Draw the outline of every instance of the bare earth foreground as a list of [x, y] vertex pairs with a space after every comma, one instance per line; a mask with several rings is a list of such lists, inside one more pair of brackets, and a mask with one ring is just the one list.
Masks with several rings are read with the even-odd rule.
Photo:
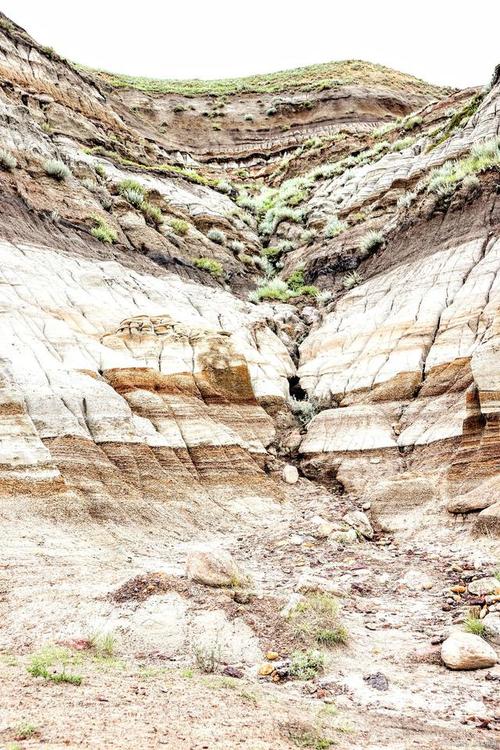
[[453, 92], [369, 63], [349, 61], [237, 81], [199, 82], [147, 81], [79, 69], [0, 14], [0, 748], [213, 749], [494, 750], [500, 743], [500, 67], [485, 88]]

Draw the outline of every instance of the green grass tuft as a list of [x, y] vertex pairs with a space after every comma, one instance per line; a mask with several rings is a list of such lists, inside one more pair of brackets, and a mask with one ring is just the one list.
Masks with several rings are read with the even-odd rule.
[[221, 263], [213, 259], [208, 258], [204, 257], [201, 257], [194, 260], [194, 265], [198, 268], [202, 270], [206, 271], [215, 278], [220, 278], [223, 274], [223, 267]]
[[95, 214], [90, 218], [95, 222], [95, 226], [91, 230], [91, 234], [100, 241], [106, 244], [112, 244], [116, 242], [118, 238], [117, 232], [100, 216]]

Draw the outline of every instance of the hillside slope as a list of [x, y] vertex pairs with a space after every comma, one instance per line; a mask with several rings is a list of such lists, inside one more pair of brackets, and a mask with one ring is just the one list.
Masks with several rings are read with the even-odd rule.
[[[499, 719], [495, 690], [498, 672], [500, 485], [500, 275], [500, 83], [497, 75], [485, 90], [450, 91], [359, 61], [231, 82], [144, 82], [82, 70], [39, 44], [3, 15], [0, 19], [0, 184], [1, 496], [4, 574], [1, 581], [2, 653], [0, 740], [5, 746], [92, 747], [269, 748], [312, 747], [383, 748], [494, 748]], [[471, 618], [486, 626], [484, 669], [451, 671], [440, 658], [440, 644]], [[237, 562], [218, 588], [191, 574], [198, 550], [231, 552]], [[82, 678], [81, 684], [66, 685], [68, 673]]]

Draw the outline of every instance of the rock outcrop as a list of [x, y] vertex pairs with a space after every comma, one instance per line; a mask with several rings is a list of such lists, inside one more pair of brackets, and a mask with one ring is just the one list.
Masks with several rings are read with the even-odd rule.
[[[51, 725], [39, 742], [82, 747], [237, 747], [235, 743], [288, 750], [305, 740], [320, 745], [318, 701], [333, 702], [353, 720], [356, 746], [406, 747], [409, 721], [430, 748], [463, 745], [463, 720], [493, 729], [496, 670], [487, 683], [471, 670], [498, 666], [498, 535], [500, 531], [500, 81], [483, 90], [451, 91], [359, 60], [228, 82], [153, 82], [85, 70], [59, 57], [0, 14], [0, 512], [4, 561], [0, 581], [1, 650], [19, 655], [1, 673], [9, 688], [0, 719], [0, 739], [10, 743], [24, 714]], [[113, 632], [148, 719], [139, 728], [129, 705], [131, 684], [105, 665], [106, 694], [93, 668], [104, 651], [113, 652]], [[82, 702], [55, 691], [42, 695], [27, 679], [66, 681], [68, 665], [81, 666], [87, 694]], [[225, 690], [223, 718], [202, 673], [220, 671], [227, 682], [209, 684], [213, 690], [251, 682], [251, 690]], [[347, 748], [353, 743], [332, 723], [324, 731]], [[449, 630], [470, 618], [481, 637]], [[456, 712], [466, 693], [480, 719]], [[103, 710], [89, 730], [87, 710], [95, 704]], [[285, 686], [294, 679], [308, 682], [304, 691]], [[314, 731], [299, 724], [310, 714]]]

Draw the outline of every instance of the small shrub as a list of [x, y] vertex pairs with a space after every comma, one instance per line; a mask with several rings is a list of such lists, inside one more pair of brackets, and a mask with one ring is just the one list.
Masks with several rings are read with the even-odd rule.
[[276, 278], [260, 286], [253, 294], [251, 301], [272, 300], [287, 302], [292, 295], [287, 283], [281, 279]]
[[245, 265], [249, 266], [253, 266], [254, 264], [254, 258], [251, 256], [244, 253], [241, 253], [237, 256], [239, 261]]
[[12, 33], [15, 29], [14, 24], [11, 23], [8, 19], [4, 18], [0, 18], [0, 28], [4, 30], [5, 31]]
[[247, 121], [252, 121], [254, 120], [254, 116], [250, 113], [246, 113], [244, 116], [244, 120]]
[[408, 208], [416, 197], [416, 193], [409, 191], [407, 191], [397, 199], [397, 207], [401, 209], [402, 208]]
[[214, 123], [212, 126], [212, 128], [214, 131], [218, 131], [222, 130], [222, 126], [218, 123]]
[[229, 249], [233, 252], [236, 253], [240, 253], [244, 252], [245, 248], [245, 247], [244, 243], [238, 240], [231, 240], [228, 245]]
[[184, 105], [180, 104], [176, 104], [173, 108], [173, 112], [176, 113], [180, 113], [186, 111], [186, 107]]
[[295, 652], [291, 654], [290, 675], [301, 680], [309, 680], [314, 678], [317, 674], [322, 672], [324, 668], [324, 656], [321, 652], [313, 650], [309, 650], [304, 652]]
[[385, 123], [379, 126], [373, 130], [371, 134], [375, 138], [377, 138], [387, 134], [397, 129], [399, 125], [397, 121], [395, 122]]
[[347, 229], [347, 222], [339, 220], [337, 216], [333, 216], [331, 220], [330, 220], [325, 227], [325, 236], [328, 238], [332, 238], [338, 235], [343, 232]]
[[97, 175], [104, 179], [107, 176], [106, 171], [103, 165], [101, 164], [96, 164], [94, 167], [95, 171]]
[[348, 636], [346, 628], [339, 622], [339, 606], [336, 598], [329, 593], [311, 593], [291, 611], [288, 618], [293, 626], [297, 636], [301, 636], [306, 642], [315, 642], [319, 644], [332, 646], [346, 643]]
[[124, 195], [130, 191], [141, 194], [144, 199], [145, 189], [143, 185], [137, 181], [132, 179], [125, 179], [118, 184], [118, 190], [121, 195]]
[[363, 277], [358, 271], [354, 270], [344, 275], [342, 282], [345, 289], [349, 290], [355, 287], [363, 282]]
[[274, 106], [270, 106], [266, 111], [266, 115], [269, 116], [274, 116], [277, 112], [277, 108]]
[[174, 219], [169, 220], [169, 225], [175, 233], [180, 236], [184, 236], [188, 233], [190, 225], [187, 221], [180, 219]]
[[116, 242], [118, 237], [116, 231], [110, 226], [107, 223], [103, 218], [98, 215], [93, 215], [92, 218], [96, 225], [91, 230], [91, 234], [100, 241], [106, 244], [112, 244]]
[[127, 188], [121, 192], [122, 197], [126, 200], [133, 206], [141, 210], [144, 200], [144, 193], [140, 191], [131, 188]]
[[465, 620], [464, 627], [465, 631], [469, 633], [475, 634], [480, 636], [484, 636], [485, 630], [485, 626], [483, 621], [478, 618], [474, 617], [469, 617]]
[[323, 306], [329, 303], [332, 299], [332, 292], [326, 290], [318, 293], [316, 297], [316, 301], [319, 305]]
[[209, 273], [215, 278], [220, 278], [223, 274], [223, 267], [221, 263], [213, 259], [208, 258], [204, 257], [201, 257], [194, 260], [194, 264], [196, 267]]
[[35, 736], [38, 732], [37, 726], [28, 722], [21, 722], [15, 729], [15, 740], [25, 740]]
[[207, 233], [207, 238], [213, 242], [220, 245], [224, 245], [226, 240], [225, 233], [220, 230], [216, 228], [211, 228]]
[[88, 640], [92, 649], [96, 655], [106, 658], [109, 658], [115, 654], [117, 639], [114, 633], [110, 631], [94, 631], [89, 635]]
[[419, 125], [423, 122], [422, 116], [418, 115], [410, 116], [403, 121], [403, 129], [409, 131], [413, 129]]
[[163, 216], [161, 210], [156, 206], [148, 201], [144, 200], [141, 205], [141, 211], [145, 218], [157, 227], [163, 222]]
[[90, 178], [84, 178], [81, 183], [83, 187], [91, 192], [93, 192], [97, 190], [98, 186], [96, 182]]
[[218, 180], [217, 184], [216, 185], [216, 189], [220, 192], [229, 195], [233, 192], [233, 187], [229, 181], [220, 179], [222, 180]]
[[4, 149], [0, 149], [0, 168], [6, 171], [10, 171], [16, 168], [17, 164], [16, 158], [9, 152]]
[[292, 397], [290, 401], [290, 405], [293, 413], [298, 419], [302, 426], [306, 426], [319, 411], [315, 403], [311, 400], [298, 400]]
[[383, 245], [384, 241], [385, 241], [384, 236], [381, 232], [377, 231], [371, 231], [364, 235], [360, 242], [359, 247], [363, 254], [367, 255], [373, 252], [378, 248]]
[[197, 644], [193, 648], [193, 653], [196, 665], [200, 671], [208, 674], [216, 672], [218, 670], [221, 663], [221, 648], [218, 641], [214, 641], [213, 643], [205, 645]]
[[288, 285], [291, 290], [295, 292], [298, 292], [300, 288], [304, 286], [304, 273], [303, 269], [298, 268], [287, 278]]
[[303, 295], [310, 296], [316, 298], [319, 293], [319, 291], [317, 287], [313, 285], [305, 285], [297, 288], [297, 295]]
[[462, 180], [462, 185], [467, 191], [471, 191], [475, 190], [480, 187], [480, 180], [476, 175], [472, 174], [467, 176]]
[[51, 177], [59, 181], [65, 180], [71, 173], [69, 168], [62, 162], [58, 160], [47, 160], [44, 165], [44, 169], [46, 174]]
[[391, 147], [391, 151], [395, 152], [399, 152], [409, 147], [414, 143], [415, 139], [409, 135], [408, 137], [398, 140], [393, 143]]
[[341, 625], [333, 628], [319, 628], [316, 633], [316, 640], [320, 645], [324, 645], [328, 647], [331, 647], [339, 645], [346, 645], [348, 641], [349, 635], [347, 629]]

